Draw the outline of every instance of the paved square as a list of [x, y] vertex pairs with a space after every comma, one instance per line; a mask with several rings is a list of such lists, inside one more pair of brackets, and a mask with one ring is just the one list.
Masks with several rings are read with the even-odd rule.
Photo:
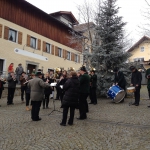
[[[149, 103], [150, 105], [150, 101], [146, 100], [148, 97], [146, 86], [143, 86], [141, 90], [141, 100], [139, 106], [129, 106], [129, 102], [133, 101], [132, 98], [126, 98], [124, 103], [116, 104], [112, 103], [110, 99], [102, 99], [102, 98], [98, 100], [98, 105], [89, 105], [88, 119], [84, 120], [77, 120], [76, 117], [78, 117], [78, 110], [76, 110], [75, 118], [73, 126], [60, 126], [59, 123], [61, 122], [62, 114], [63, 113], [55, 112], [48, 116], [48, 114], [53, 110], [52, 99], [50, 102], [50, 109], [41, 109], [40, 113], [41, 121], [35, 122], [31, 121], [30, 111], [25, 111], [25, 103], [21, 103], [20, 97], [14, 97], [14, 105], [8, 106], [6, 104], [6, 97], [0, 100], [1, 107], [0, 108], [0, 150], [150, 150], [150, 108], [146, 108]], [[60, 101], [55, 101], [56, 109], [60, 110]]]

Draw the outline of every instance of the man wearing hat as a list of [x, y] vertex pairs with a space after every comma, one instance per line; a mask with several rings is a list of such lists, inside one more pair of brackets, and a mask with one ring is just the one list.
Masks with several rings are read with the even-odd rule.
[[97, 75], [95, 74], [95, 70], [91, 70], [90, 73], [90, 96], [91, 102], [88, 104], [92, 104], [96, 105], [97, 103], [96, 89], [97, 87]]
[[33, 121], [37, 121], [41, 120], [41, 117], [40, 119], [39, 114], [41, 103], [44, 98], [44, 88], [48, 88], [50, 85], [48, 83], [48, 79], [45, 83], [42, 79], [43, 74], [40, 72], [36, 72], [35, 77], [33, 79], [29, 80], [28, 85], [28, 86], [31, 90], [31, 100], [32, 106], [31, 117]]
[[[117, 67], [115, 67], [113, 71], [115, 74], [114, 80], [114, 84], [117, 85], [123, 89], [124, 89], [125, 92], [126, 82], [123, 72], [119, 71], [119, 68]], [[120, 101], [123, 102], [124, 102], [124, 98]]]
[[81, 75], [79, 79], [80, 81], [80, 87], [79, 102], [79, 111], [80, 115], [79, 118], [76, 119], [83, 120], [87, 118], [86, 112], [87, 113], [88, 111], [88, 107], [87, 98], [89, 94], [90, 86], [90, 79], [89, 75], [88, 75], [85, 67], [83, 65], [80, 69], [80, 73]]
[[27, 77], [26, 72], [22, 72], [20, 77], [21, 91], [21, 99], [23, 103], [24, 99], [24, 94], [26, 89], [26, 85], [25, 82], [27, 81]]
[[140, 72], [135, 68], [137, 67], [131, 66], [130, 69], [132, 71], [131, 82], [131, 86], [134, 86], [135, 88], [134, 96], [135, 98], [135, 102], [131, 105], [139, 106], [140, 98], [140, 93], [141, 85], [142, 77], [141, 72]]

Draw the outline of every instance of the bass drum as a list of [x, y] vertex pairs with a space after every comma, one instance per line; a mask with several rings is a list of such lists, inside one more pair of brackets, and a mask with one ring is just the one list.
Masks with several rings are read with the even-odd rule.
[[109, 97], [116, 103], [118, 103], [122, 101], [125, 96], [126, 93], [123, 89], [116, 85], [112, 85], [114, 86], [110, 87], [107, 93], [108, 97]]

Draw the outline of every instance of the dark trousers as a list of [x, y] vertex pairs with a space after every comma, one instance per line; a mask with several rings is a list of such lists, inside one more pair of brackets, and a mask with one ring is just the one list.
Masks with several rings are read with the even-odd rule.
[[24, 95], [26, 88], [26, 86], [21, 86], [21, 98], [22, 102], [24, 99]]
[[70, 117], [68, 121], [68, 124], [73, 124], [74, 117], [75, 111], [75, 107], [73, 106], [63, 106], [63, 115], [62, 124], [66, 124], [68, 112], [68, 111], [70, 107]]
[[56, 99], [59, 99], [60, 97], [60, 92], [59, 87], [56, 86]]
[[97, 99], [96, 92], [96, 88], [90, 88], [90, 95], [91, 103], [97, 104]]
[[35, 121], [39, 119], [39, 114], [41, 103], [43, 101], [31, 101], [32, 105], [31, 115], [31, 119]]
[[9, 104], [12, 104], [13, 102], [14, 95], [15, 91], [15, 88], [8, 88], [8, 94], [7, 101], [8, 99], [7, 103]]
[[43, 107], [45, 107], [45, 103], [47, 108], [49, 104], [49, 98], [50, 94], [45, 94], [45, 97], [43, 101]]
[[150, 90], [148, 90], [149, 100], [150, 98]]
[[1, 87], [0, 90], [0, 100], [2, 96], [2, 91], [3, 91]]
[[135, 100], [135, 104], [139, 104], [140, 100], [140, 87], [136, 87], [136, 91], [134, 93]]
[[86, 114], [89, 110], [88, 109], [88, 105], [87, 100], [88, 94], [82, 93], [81, 95], [80, 93], [79, 100], [79, 108], [80, 118], [83, 119], [87, 118]]
[[30, 93], [26, 93], [26, 106], [29, 106], [30, 98]]

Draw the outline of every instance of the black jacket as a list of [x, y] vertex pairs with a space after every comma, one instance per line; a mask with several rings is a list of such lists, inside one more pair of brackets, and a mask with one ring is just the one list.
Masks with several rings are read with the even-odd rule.
[[72, 77], [68, 79], [64, 85], [63, 88], [65, 91], [65, 93], [63, 99], [62, 105], [65, 106], [76, 106], [74, 107], [78, 106], [79, 92], [80, 83], [78, 79], [78, 77]]
[[125, 87], [126, 86], [126, 82], [123, 72], [119, 71], [117, 72], [119, 73], [115, 73], [114, 82], [115, 83], [119, 83], [117, 84], [121, 87]]
[[84, 73], [85, 74], [81, 75], [79, 79], [80, 83], [80, 93], [84, 93], [88, 94], [90, 89], [90, 78], [88, 74]]
[[[49, 87], [44, 89], [44, 93], [45, 95], [49, 95], [52, 94], [52, 89], [53, 88]], [[51, 84], [51, 79], [48, 77], [49, 82], [47, 83]], [[47, 80], [47, 78], [44, 78], [43, 81], [46, 82]]]
[[97, 75], [95, 74], [93, 75], [91, 75], [90, 78], [91, 88], [96, 88], [97, 86]]
[[0, 80], [1, 87], [0, 88], [2, 90], [4, 90], [4, 86], [3, 85], [7, 82], [3, 81]]
[[13, 76], [9, 76], [7, 79], [8, 83], [8, 88], [16, 88], [16, 83], [18, 82], [16, 78], [15, 82], [12, 77]]
[[133, 86], [136, 86], [137, 83], [140, 88], [141, 86], [142, 77], [141, 72], [139, 72], [136, 68], [135, 72], [132, 73], [131, 80], [131, 84], [133, 84]]

